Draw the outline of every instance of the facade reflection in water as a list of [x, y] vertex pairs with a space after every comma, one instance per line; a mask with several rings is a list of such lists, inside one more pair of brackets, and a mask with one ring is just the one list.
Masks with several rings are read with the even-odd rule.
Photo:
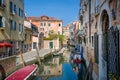
[[48, 61], [48, 62], [44, 64], [43, 70], [41, 73], [40, 71], [39, 78], [36, 79], [39, 80], [78, 80], [77, 75], [72, 69], [72, 68], [69, 63], [64, 62], [64, 60], [63, 56], [56, 56], [58, 57], [53, 57], [53, 59]]

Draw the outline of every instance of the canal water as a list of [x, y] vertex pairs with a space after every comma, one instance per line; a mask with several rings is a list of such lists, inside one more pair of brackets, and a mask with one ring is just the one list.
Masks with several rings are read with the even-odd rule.
[[38, 76], [37, 76], [36, 80], [78, 80], [77, 74], [74, 72], [69, 62], [65, 61], [65, 59], [66, 57], [62, 55], [58, 56], [54, 56], [50, 59], [47, 61], [45, 60], [44, 64], [43, 65], [40, 69], [41, 69], [39, 72]]

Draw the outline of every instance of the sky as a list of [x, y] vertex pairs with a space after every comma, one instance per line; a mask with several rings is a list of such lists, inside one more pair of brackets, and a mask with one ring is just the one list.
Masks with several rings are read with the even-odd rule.
[[80, 3], [78, 2], [81, 0], [24, 0], [25, 8], [26, 17], [27, 16], [36, 16], [40, 17], [40, 16], [44, 15], [57, 18], [61, 20], [63, 20], [63, 26], [65, 26], [72, 22], [73, 21], [78, 20], [79, 6]]

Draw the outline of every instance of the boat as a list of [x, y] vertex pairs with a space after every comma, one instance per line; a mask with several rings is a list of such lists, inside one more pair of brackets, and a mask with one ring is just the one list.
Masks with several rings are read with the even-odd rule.
[[79, 54], [75, 54], [73, 60], [74, 63], [80, 64], [82, 62], [81, 55]]
[[38, 66], [35, 64], [31, 64], [33, 65], [28, 65], [16, 71], [7, 77], [5, 80], [29, 80], [29, 78], [33, 75], [34, 75], [37, 70]]

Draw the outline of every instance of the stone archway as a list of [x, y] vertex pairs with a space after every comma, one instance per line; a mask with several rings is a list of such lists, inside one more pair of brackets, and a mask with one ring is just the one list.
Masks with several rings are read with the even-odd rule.
[[109, 18], [108, 14], [106, 10], [103, 10], [101, 17], [102, 15], [101, 20], [102, 26], [101, 24], [102, 30], [102, 49], [103, 51], [102, 56], [105, 61], [106, 61], [107, 55], [107, 45], [106, 47], [107, 43], [107, 32], [109, 28]]
[[4, 80], [6, 77], [5, 71], [2, 65], [0, 63], [0, 73], [1, 77], [0, 75], [0, 80]]
[[108, 14], [108, 11], [104, 9], [105, 10], [102, 10], [99, 20], [99, 23], [98, 23], [100, 27], [99, 28], [99, 34], [98, 32], [99, 36], [99, 45], [98, 43], [99, 47], [99, 79], [102, 80], [106, 80], [107, 78], [107, 61], [106, 63], [107, 55], [107, 45], [106, 47], [107, 41], [106, 43], [107, 39], [107, 32], [109, 28], [110, 24], [110, 19], [109, 21], [110, 18]]

